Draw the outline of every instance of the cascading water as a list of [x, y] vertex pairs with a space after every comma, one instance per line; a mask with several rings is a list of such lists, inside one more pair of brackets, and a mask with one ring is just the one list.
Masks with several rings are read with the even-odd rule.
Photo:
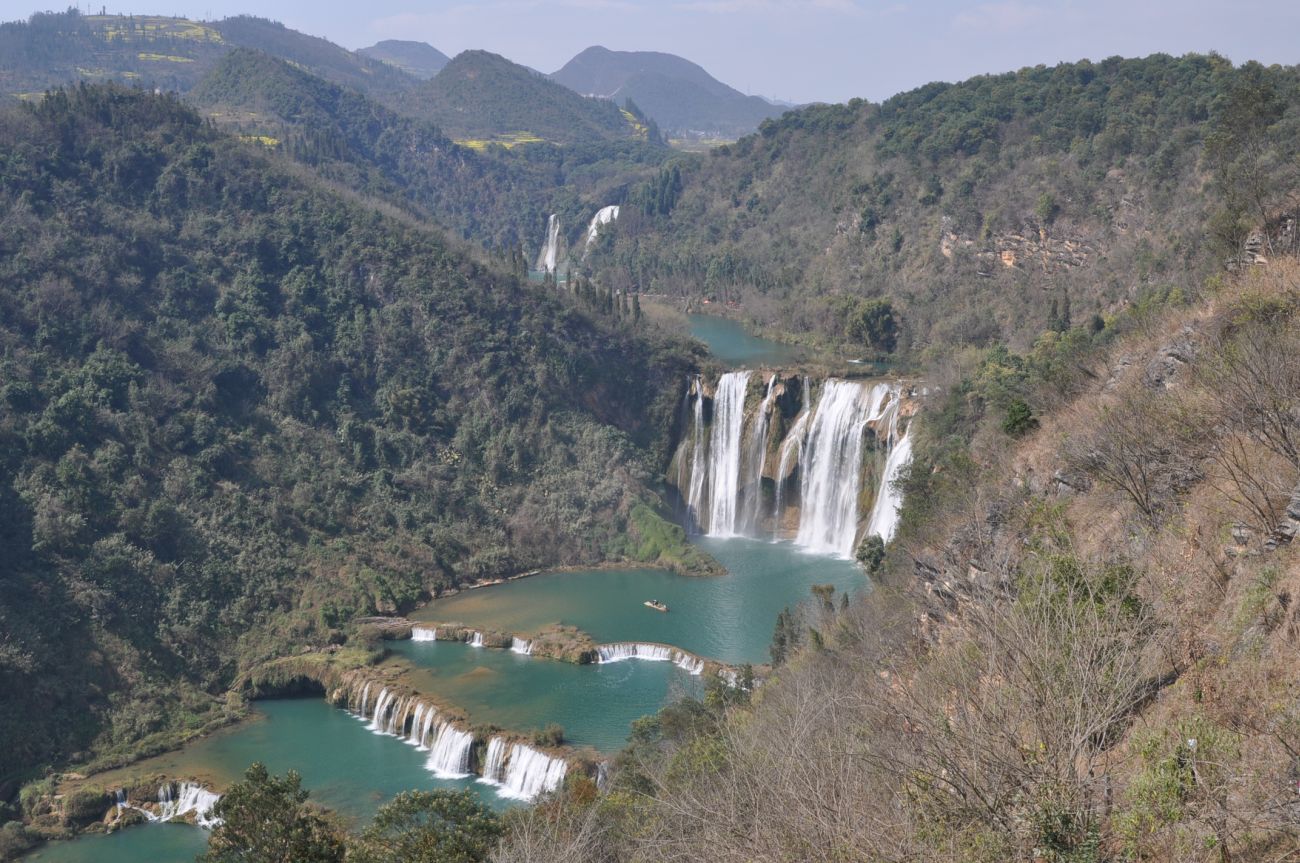
[[557, 270], [559, 243], [559, 234], [560, 226], [557, 214], [551, 214], [548, 218], [546, 236], [546, 240], [539, 255], [535, 269], [553, 274]]
[[704, 666], [703, 660], [682, 650], [665, 645], [658, 644], [626, 642], [600, 645], [597, 647], [598, 663], [605, 664], [629, 660], [672, 662], [694, 676], [702, 673]]
[[568, 765], [564, 759], [551, 757], [524, 744], [516, 743], [511, 748], [498, 794], [504, 797], [523, 800], [533, 800], [542, 794], [555, 790], [564, 779]]
[[[392, 697], [385, 686], [381, 691], [376, 702], [372, 719], [368, 726], [370, 730], [379, 733], [385, 733], [387, 729], [386, 724], [386, 713], [391, 704]], [[362, 716], [364, 719], [364, 700], [363, 703], [363, 711]]]
[[749, 471], [741, 488], [742, 500], [739, 522], [740, 529], [747, 535], [753, 535], [757, 530], [761, 513], [762, 495], [762, 482], [766, 466], [767, 443], [771, 420], [771, 407], [778, 375], [773, 374], [769, 379], [764, 397], [755, 416], [749, 440], [747, 459]]
[[470, 760], [473, 741], [473, 735], [469, 732], [458, 729], [449, 723], [443, 723], [438, 726], [436, 737], [431, 745], [426, 765], [428, 769], [440, 778], [461, 778], [470, 775]]
[[897, 530], [899, 513], [903, 500], [902, 492], [895, 485], [902, 471], [910, 461], [912, 448], [910, 434], [910, 424], [899, 441], [895, 443], [889, 455], [882, 480], [881, 487], [874, 503], [867, 531], [868, 535], [878, 535], [886, 543], [890, 542]]
[[801, 517], [796, 542], [810, 551], [847, 557], [852, 554], [858, 519], [858, 499], [861, 482], [862, 441], [867, 424], [879, 407], [880, 400], [888, 396], [890, 387], [880, 383], [868, 391], [862, 384], [832, 379], [826, 381], [814, 413], [800, 460], [801, 476]]
[[468, 642], [471, 647], [484, 647], [484, 637], [482, 632], [475, 631], [472, 636], [471, 640]]
[[426, 627], [417, 625], [412, 627], [411, 641], [437, 641], [437, 629], [434, 627]]
[[707, 528], [709, 536], [728, 537], [737, 536], [738, 495], [744, 421], [744, 404], [750, 371], [728, 372], [720, 378], [714, 401], [714, 415], [710, 439], [709, 468], [710, 508]]
[[688, 508], [688, 530], [697, 533], [703, 529], [702, 518], [707, 469], [705, 463], [705, 436], [703, 406], [704, 398], [702, 379], [697, 375], [694, 380], [695, 397], [693, 423], [693, 441], [691, 461], [691, 473], [687, 498]]
[[611, 205], [602, 208], [597, 212], [589, 224], [583, 250], [583, 258], [587, 254], [591, 246], [597, 239], [601, 227], [617, 220], [620, 210], [619, 205]]
[[532, 649], [532, 645], [531, 641], [526, 640], [516, 637], [512, 637], [510, 649], [512, 652], [523, 655], [531, 655]]
[[155, 820], [165, 822], [193, 813], [195, 823], [204, 828], [211, 828], [221, 823], [219, 819], [212, 815], [213, 808], [220, 799], [219, 795], [193, 782], [181, 782], [174, 793], [171, 783], [165, 783], [159, 790], [160, 811]]
[[499, 785], [504, 781], [506, 754], [506, 741], [500, 737], [493, 736], [490, 740], [486, 752], [483, 773], [479, 781], [488, 784]]

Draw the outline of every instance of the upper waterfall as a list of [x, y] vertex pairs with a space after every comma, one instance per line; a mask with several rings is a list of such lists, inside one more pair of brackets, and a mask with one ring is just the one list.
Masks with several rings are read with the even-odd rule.
[[548, 218], [545, 242], [539, 255], [535, 269], [546, 273], [555, 274], [558, 265], [559, 251], [559, 235], [560, 227], [558, 214], [551, 214]]
[[618, 205], [611, 205], [602, 208], [596, 213], [589, 224], [583, 249], [583, 256], [585, 257], [592, 244], [597, 240], [601, 226], [609, 224], [618, 219], [620, 209]]

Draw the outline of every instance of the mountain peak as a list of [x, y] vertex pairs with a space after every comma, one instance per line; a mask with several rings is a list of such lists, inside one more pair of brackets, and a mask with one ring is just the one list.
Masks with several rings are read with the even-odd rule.
[[357, 53], [395, 67], [423, 80], [428, 80], [438, 73], [451, 60], [448, 56], [433, 46], [419, 41], [389, 39], [381, 41], [369, 47], [360, 49]]

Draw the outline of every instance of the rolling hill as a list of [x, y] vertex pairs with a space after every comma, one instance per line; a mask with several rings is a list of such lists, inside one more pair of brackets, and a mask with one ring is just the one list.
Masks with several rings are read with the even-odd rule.
[[759, 97], [745, 95], [716, 79], [698, 65], [675, 55], [648, 51], [614, 51], [595, 45], [577, 55], [550, 77], [579, 93], [610, 98], [618, 102], [630, 99], [672, 136], [688, 135], [734, 139], [754, 131], [764, 119], [778, 116], [786, 110]]
[[513, 142], [544, 141], [563, 144], [647, 137], [646, 129], [611, 101], [585, 97], [535, 72], [492, 53], [475, 50], [460, 53], [431, 80], [404, 96], [400, 105], [407, 113], [432, 121], [456, 140], [482, 142]]
[[391, 65], [419, 79], [428, 80], [438, 73], [450, 60], [448, 56], [427, 43], [405, 40], [384, 40], [370, 47], [359, 49], [357, 53]]

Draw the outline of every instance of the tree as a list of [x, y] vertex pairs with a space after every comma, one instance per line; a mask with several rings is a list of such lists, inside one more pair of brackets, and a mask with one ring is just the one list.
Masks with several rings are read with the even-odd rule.
[[380, 808], [373, 822], [362, 834], [349, 859], [358, 863], [475, 863], [486, 860], [503, 831], [497, 816], [467, 791], [440, 791], [414, 791], [402, 793]]
[[881, 298], [859, 303], [849, 319], [848, 330], [850, 337], [867, 345], [873, 349], [882, 353], [891, 353], [897, 348], [898, 324], [897, 316], [889, 299]]
[[243, 780], [231, 787], [214, 806], [213, 814], [222, 821], [212, 832], [208, 851], [199, 858], [202, 863], [342, 863], [345, 848], [341, 833], [325, 815], [305, 805], [310, 793], [301, 787], [301, 777], [293, 770], [281, 777], [271, 776], [264, 765], [259, 762], [249, 767]]

